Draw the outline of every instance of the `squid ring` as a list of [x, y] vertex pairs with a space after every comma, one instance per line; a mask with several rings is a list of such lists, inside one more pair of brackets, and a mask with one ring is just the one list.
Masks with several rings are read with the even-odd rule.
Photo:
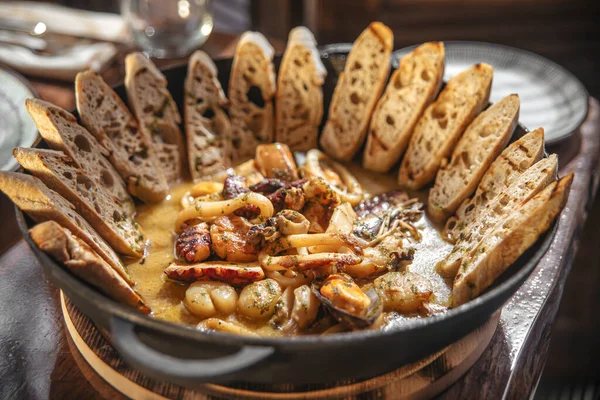
[[265, 273], [266, 277], [273, 279], [278, 282], [281, 286], [285, 288], [290, 287], [296, 288], [301, 286], [305, 284], [309, 284], [315, 277], [310, 273], [302, 273], [295, 271], [291, 270], [283, 271], [277, 272], [279, 271], [266, 270]]
[[199, 219], [206, 222], [210, 222], [220, 216], [231, 214], [238, 209], [249, 204], [255, 205], [260, 209], [260, 213], [257, 218], [257, 222], [271, 217], [274, 213], [274, 209], [272, 204], [268, 198], [258, 193], [249, 192], [232, 199], [220, 201], [198, 201], [193, 205], [186, 208], [179, 213], [177, 217], [175, 227], [176, 231], [180, 231], [182, 225], [187, 221], [193, 219]]
[[[337, 193], [340, 198], [344, 202], [349, 202], [352, 206], [356, 206], [363, 198], [363, 190], [357, 179], [342, 165], [332, 160], [324, 153], [317, 149], [312, 149], [307, 152], [306, 157], [305, 171], [310, 175], [323, 178], [331, 187], [332, 190]], [[341, 188], [334, 182], [329, 181], [326, 174], [321, 165], [322, 161], [332, 166], [332, 170], [339, 175], [346, 189]]]
[[189, 193], [193, 197], [198, 197], [204, 195], [211, 194], [219, 192], [222, 192], [224, 187], [223, 183], [211, 181], [202, 181], [197, 183], [191, 188]]
[[274, 271], [291, 269], [300, 271], [310, 269], [326, 266], [332, 264], [352, 265], [360, 263], [363, 258], [351, 252], [341, 253], [322, 253], [303, 255], [289, 255], [275, 256], [279, 253], [294, 248], [303, 248], [318, 245], [316, 244], [329, 245], [334, 245], [340, 247], [344, 246], [355, 249], [359, 252], [361, 250], [350, 236], [337, 234], [323, 233], [325, 234], [300, 234], [287, 236], [271, 243], [260, 252], [258, 258], [260, 264], [266, 270]]

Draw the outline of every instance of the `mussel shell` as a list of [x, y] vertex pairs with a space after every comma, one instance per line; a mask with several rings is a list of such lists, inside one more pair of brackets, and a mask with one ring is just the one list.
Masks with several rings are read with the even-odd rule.
[[371, 302], [367, 311], [364, 316], [358, 316], [350, 313], [345, 310], [337, 308], [329, 299], [321, 294], [320, 289], [324, 281], [319, 281], [317, 282], [313, 282], [311, 288], [316, 297], [320, 300], [326, 310], [341, 324], [352, 329], [361, 329], [372, 325], [383, 312], [383, 303], [379, 295], [376, 290], [372, 288], [365, 292], [364, 292], [369, 298]]

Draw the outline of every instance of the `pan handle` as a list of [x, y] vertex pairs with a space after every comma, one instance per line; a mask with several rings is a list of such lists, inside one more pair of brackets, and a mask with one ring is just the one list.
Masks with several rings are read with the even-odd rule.
[[168, 376], [178, 381], [187, 381], [204, 382], [218, 379], [247, 368], [265, 359], [274, 353], [274, 347], [248, 346], [243, 346], [238, 352], [220, 357], [203, 360], [186, 359], [176, 357], [157, 351], [140, 340], [136, 332], [134, 323], [123, 319], [117, 316], [112, 316], [110, 322], [112, 343], [125, 360], [137, 368], [156, 377], [164, 377]]

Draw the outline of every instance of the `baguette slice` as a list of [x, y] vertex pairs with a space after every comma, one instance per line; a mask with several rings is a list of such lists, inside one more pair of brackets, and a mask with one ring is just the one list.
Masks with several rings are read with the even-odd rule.
[[450, 156], [453, 149], [466, 128], [482, 110], [488, 104], [492, 81], [493, 69], [490, 65], [482, 63], [474, 66], [450, 79], [436, 101], [427, 108], [415, 127], [407, 150], [402, 162], [399, 174], [399, 183], [408, 189], [417, 190], [422, 188], [433, 180], [444, 159]]
[[229, 168], [231, 156], [230, 141], [229, 137], [231, 128], [230, 122], [223, 108], [229, 105], [217, 76], [218, 72], [214, 63], [208, 55], [202, 51], [196, 51], [190, 58], [185, 84], [184, 123], [187, 138], [188, 158], [192, 180], [197, 180], [205, 176], [213, 176]]
[[116, 301], [131, 307], [143, 313], [148, 314], [150, 310], [139, 295], [134, 291], [122, 277], [117, 273], [89, 246], [81, 239], [71, 233], [68, 229], [64, 228], [54, 221], [48, 221], [37, 225], [29, 230], [32, 239], [41, 250], [47, 253], [54, 259], [63, 264], [77, 276], [97, 288]]
[[41, 135], [49, 146], [55, 150], [61, 151], [71, 158], [77, 166], [83, 169], [98, 183], [104, 186], [118, 199], [120, 208], [128, 215], [133, 215], [135, 211], [135, 205], [128, 193], [124, 183], [117, 171], [105, 157], [105, 150], [87, 130], [78, 124], [75, 117], [63, 109], [50, 103], [37, 99], [27, 99], [25, 103], [28, 111], [35, 123]]
[[350, 161], [360, 148], [365, 140], [372, 112], [382, 92], [388, 77], [390, 66], [390, 57], [393, 46], [393, 33], [388, 27], [380, 22], [373, 22], [366, 28], [356, 40], [347, 58], [344, 70], [339, 76], [330, 105], [328, 119], [321, 135], [320, 143], [325, 152], [330, 156], [341, 161]]
[[141, 131], [147, 142], [152, 143], [163, 174], [169, 184], [179, 180], [185, 168], [186, 151], [183, 136], [179, 128], [181, 118], [177, 106], [168, 90], [166, 78], [147, 57], [137, 51], [128, 55], [125, 60], [126, 75], [125, 83], [129, 105], [137, 119]]
[[452, 215], [464, 200], [474, 192], [482, 177], [491, 164], [506, 146], [512, 135], [517, 124], [519, 113], [520, 104], [518, 95], [514, 94], [504, 98], [479, 114], [463, 134], [453, 152], [449, 163], [441, 167], [437, 174], [435, 184], [429, 193], [428, 204], [428, 213], [434, 222], [445, 222], [448, 217]]
[[46, 221], [53, 220], [68, 229], [84, 241], [102, 257], [129, 285], [135, 284], [126, 271], [120, 259], [114, 251], [89, 224], [85, 219], [75, 212], [75, 207], [57, 193], [46, 187], [38, 178], [25, 174], [13, 172], [0, 172], [0, 189], [23, 211], [38, 223]]
[[77, 167], [71, 158], [61, 152], [50, 150], [27, 148], [17, 148], [12, 151], [18, 162], [51, 189], [57, 192], [75, 206], [76, 210], [111, 246], [116, 251], [125, 255], [140, 258], [143, 254], [145, 241], [144, 236], [138, 225], [131, 216], [124, 214], [115, 202], [114, 197], [105, 188], [98, 184], [82, 169]]
[[263, 35], [257, 32], [245, 32], [238, 42], [234, 56], [229, 85], [230, 114], [232, 146], [232, 158], [235, 164], [253, 157], [257, 146], [262, 143], [269, 143], [273, 140], [274, 130], [273, 98], [276, 88], [273, 63], [274, 49]]
[[318, 134], [323, 114], [323, 96], [322, 89], [327, 73], [316, 46], [316, 41], [312, 33], [305, 27], [296, 27], [290, 32], [286, 49], [284, 53], [279, 71], [277, 86], [275, 116], [275, 138], [277, 142], [288, 144], [291, 151], [307, 151], [318, 146]]
[[365, 150], [363, 156], [363, 168], [377, 172], [388, 172], [397, 162], [405, 151], [414, 128], [418, 120], [428, 105], [434, 100], [440, 89], [445, 66], [445, 52], [443, 42], [430, 42], [422, 45], [401, 59], [400, 66], [392, 75], [384, 93], [374, 110], [369, 129]]
[[455, 278], [453, 288], [453, 307], [459, 306], [476, 297], [487, 288], [535, 242], [547, 230], [563, 208], [567, 201], [573, 177], [572, 173], [549, 186], [514, 212], [504, 221], [497, 226], [488, 234], [482, 240], [469, 254]]
[[457, 210], [454, 216], [448, 219], [444, 231], [444, 236], [450, 241], [454, 243], [458, 240], [465, 227], [471, 225], [478, 217], [480, 212], [499, 194], [506, 189], [526, 170], [542, 158], [544, 151], [544, 128], [538, 128], [512, 143], [499, 155], [486, 172], [473, 196], [464, 200]]
[[137, 122], [118, 95], [105, 82], [100, 75], [91, 70], [77, 73], [75, 84], [75, 89], [78, 113], [83, 124], [104, 149], [109, 160], [126, 183], [129, 193], [148, 203], [154, 203], [162, 201], [168, 195], [168, 184], [158, 166], [158, 161], [155, 157], [151, 144], [143, 134], [139, 132]]
[[530, 199], [551, 183], [555, 181], [558, 167], [557, 156], [553, 154], [535, 164], [525, 172], [510, 186], [496, 197], [480, 214], [477, 220], [465, 229], [465, 236], [458, 241], [449, 255], [437, 265], [438, 272], [445, 277], [454, 277], [459, 269], [463, 257], [470, 252], [488, 232], [498, 224], [505, 220], [510, 213]]

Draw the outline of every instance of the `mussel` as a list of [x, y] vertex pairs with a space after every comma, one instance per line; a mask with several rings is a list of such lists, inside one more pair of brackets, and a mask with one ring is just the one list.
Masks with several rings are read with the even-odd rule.
[[364, 328], [372, 325], [383, 312], [383, 304], [376, 290], [370, 288], [367, 292], [363, 292], [350, 276], [344, 273], [337, 273], [328, 276], [325, 280], [313, 283], [312, 290], [315, 295], [335, 319], [342, 324], [350, 328]]

